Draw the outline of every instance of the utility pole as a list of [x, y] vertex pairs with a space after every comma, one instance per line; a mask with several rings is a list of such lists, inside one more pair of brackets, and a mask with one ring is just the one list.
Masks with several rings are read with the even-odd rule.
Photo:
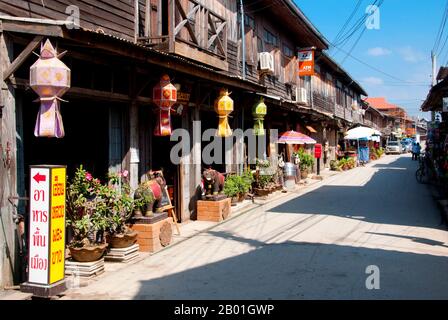
[[[437, 67], [436, 55], [434, 51], [431, 51], [432, 69], [432, 86], [435, 86], [437, 83], [436, 77], [437, 71], [436, 69]], [[433, 111], [431, 111], [431, 121], [434, 122], [435, 120], [435, 112]]]
[[246, 71], [245, 67], [246, 63], [246, 58], [245, 53], [246, 55], [245, 40], [245, 31], [244, 33], [245, 26], [244, 13], [243, 0], [240, 0], [241, 21], [241, 31], [242, 59], [242, 77], [244, 81], [246, 78]]

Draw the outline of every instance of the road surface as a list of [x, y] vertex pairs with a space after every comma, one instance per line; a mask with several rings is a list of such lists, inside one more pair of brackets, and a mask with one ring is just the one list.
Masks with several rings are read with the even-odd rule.
[[[289, 200], [273, 201], [262, 208], [240, 216], [120, 271], [100, 278], [96, 283], [70, 292], [65, 298], [98, 299], [411, 299], [431, 299], [448, 298], [448, 233], [441, 221], [441, 216], [426, 186], [417, 184], [414, 175], [417, 165], [408, 155], [395, 156], [389, 155], [368, 165], [330, 177], [304, 195], [290, 195]], [[377, 288], [368, 289], [365, 282], [369, 276], [368, 284]]]

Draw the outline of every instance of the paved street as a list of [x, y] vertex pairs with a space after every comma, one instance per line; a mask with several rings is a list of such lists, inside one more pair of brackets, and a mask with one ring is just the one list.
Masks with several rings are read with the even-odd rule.
[[[273, 201], [259, 209], [240, 216], [197, 236], [149, 257], [144, 261], [99, 278], [97, 282], [69, 293], [65, 298], [100, 299], [369, 299], [448, 298], [448, 233], [441, 223], [441, 216], [427, 187], [416, 183], [414, 175], [417, 165], [408, 155], [398, 156], [391, 155], [366, 166], [333, 176], [316, 185], [303, 195], [292, 194], [281, 200]], [[364, 271], [368, 265], [377, 265], [380, 271], [380, 290], [367, 290], [365, 283], [368, 274]]]

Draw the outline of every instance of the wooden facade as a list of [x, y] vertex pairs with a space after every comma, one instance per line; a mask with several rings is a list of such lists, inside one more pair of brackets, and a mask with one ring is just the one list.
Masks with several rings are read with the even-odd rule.
[[[276, 7], [272, 10], [272, 1], [260, 0], [255, 3], [245, 1], [244, 33], [242, 33], [238, 0], [124, 0], [102, 1], [84, 0], [76, 1], [54, 0], [0, 0], [1, 63], [0, 70], [2, 89], [2, 133], [0, 145], [11, 149], [11, 165], [0, 172], [2, 218], [9, 226], [6, 236], [0, 234], [0, 241], [8, 243], [10, 252], [14, 252], [14, 237], [13, 208], [6, 198], [11, 195], [27, 196], [27, 169], [30, 164], [45, 162], [68, 163], [69, 173], [83, 163], [96, 175], [103, 176], [109, 171], [130, 170], [131, 187], [136, 187], [148, 170], [164, 168], [170, 176], [169, 184], [175, 186], [174, 195], [178, 220], [185, 221], [195, 217], [195, 206], [203, 165], [201, 152], [204, 147], [201, 137], [204, 130], [217, 127], [217, 117], [212, 104], [223, 86], [231, 91], [236, 106], [229, 123], [231, 127], [245, 129], [254, 126], [250, 107], [263, 95], [269, 108], [265, 123], [268, 130], [300, 130], [324, 144], [328, 142], [328, 154], [333, 155], [341, 130], [364, 120], [356, 108], [364, 91], [333, 60], [321, 53], [329, 45], [291, 0], [275, 1]], [[70, 103], [62, 103], [62, 112], [67, 131], [65, 139], [49, 141], [35, 138], [31, 132], [38, 106], [32, 103], [35, 96], [28, 87], [29, 68], [35, 59], [32, 53], [44, 38], [50, 38], [57, 46], [59, 51], [67, 51], [64, 61], [72, 71], [72, 85], [64, 97]], [[191, 134], [190, 151], [176, 166], [170, 163], [170, 149], [175, 142], [153, 135], [155, 118], [152, 101], [152, 88], [166, 72], [182, 93], [189, 97], [179, 114], [172, 114], [173, 129], [184, 128]], [[316, 76], [303, 78], [297, 76], [297, 48], [316, 47], [317, 59]], [[259, 56], [260, 52], [270, 52], [274, 58], [274, 73], [268, 74], [259, 71]], [[10, 261], [0, 254], [3, 284], [12, 284]], [[225, 153], [233, 160], [244, 156], [244, 140], [239, 140]], [[238, 171], [243, 167], [232, 162], [215, 166], [221, 171]], [[301, 87], [307, 92], [307, 101], [299, 101], [296, 94]], [[268, 156], [275, 156], [276, 146], [272, 143], [266, 147]], [[194, 121], [202, 121], [198, 135]], [[79, 9], [79, 26], [74, 24], [75, 16]], [[246, 78], [242, 79], [244, 59]], [[60, 150], [57, 154], [43, 151]], [[329, 158], [324, 160], [323, 165], [329, 165]]]

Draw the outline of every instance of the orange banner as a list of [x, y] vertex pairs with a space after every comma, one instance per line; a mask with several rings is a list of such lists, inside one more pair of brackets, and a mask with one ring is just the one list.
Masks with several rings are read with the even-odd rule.
[[298, 52], [299, 68], [299, 76], [310, 76], [314, 75], [314, 50], [303, 50]]

